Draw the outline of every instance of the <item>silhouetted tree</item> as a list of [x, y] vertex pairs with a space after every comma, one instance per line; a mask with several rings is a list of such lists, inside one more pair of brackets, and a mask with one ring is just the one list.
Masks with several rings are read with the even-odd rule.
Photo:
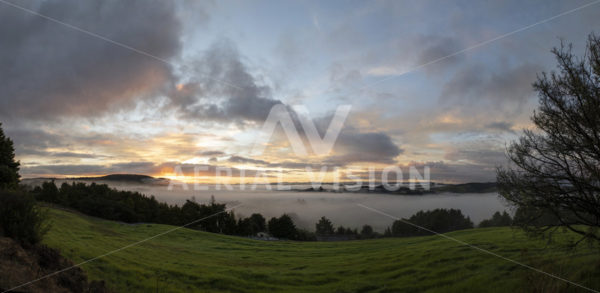
[[257, 233], [266, 231], [266, 220], [261, 214], [255, 213], [248, 218], [250, 223], [250, 226], [252, 234], [256, 234]]
[[2, 128], [2, 124], [0, 122], [0, 189], [13, 188], [17, 188], [20, 179], [19, 170], [20, 163], [17, 161], [15, 161], [15, 156], [13, 142], [10, 138], [6, 137]]
[[373, 228], [369, 225], [364, 225], [361, 230], [360, 235], [363, 238], [373, 238], [374, 234]]
[[[600, 150], [600, 38], [592, 33], [588, 39], [586, 53], [582, 59], [573, 55], [571, 45], [552, 49], [558, 63], [558, 72], [542, 73], [533, 85], [539, 96], [539, 108], [531, 118], [538, 130], [525, 130], [522, 137], [508, 147], [507, 154], [513, 166], [498, 169], [497, 178], [500, 194], [513, 205], [523, 209], [516, 224], [528, 231], [536, 234], [553, 231], [563, 226], [589, 239], [600, 240]], [[552, 218], [545, 221], [539, 221], [541, 217]]]
[[289, 239], [295, 239], [297, 232], [296, 227], [291, 217], [286, 214], [284, 214], [278, 218], [274, 217], [270, 219], [268, 223], [268, 227], [269, 233], [273, 236], [278, 238]]
[[250, 227], [250, 223], [249, 218], [239, 218], [237, 222], [237, 228], [236, 235], [245, 236], [249, 236], [254, 235]]
[[266, 220], [261, 214], [255, 213], [248, 218], [242, 218], [238, 219], [237, 226], [237, 235], [244, 236], [256, 235], [257, 233], [266, 231]]
[[37, 206], [34, 197], [19, 188], [19, 162], [15, 161], [15, 157], [13, 143], [11, 139], [5, 136], [0, 122], [0, 237], [10, 237], [22, 244], [27, 245], [38, 243], [41, 239], [46, 230], [45, 218]]
[[321, 235], [330, 235], [334, 234], [334, 228], [331, 221], [325, 217], [321, 217], [319, 221], [315, 224], [316, 229], [316, 234]]

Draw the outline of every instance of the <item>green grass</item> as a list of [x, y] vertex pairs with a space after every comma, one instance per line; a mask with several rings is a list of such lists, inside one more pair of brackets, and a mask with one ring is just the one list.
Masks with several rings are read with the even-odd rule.
[[[123, 292], [306, 292], [480, 292], [578, 291], [573, 286], [438, 236], [338, 242], [266, 242], [183, 229], [176, 231], [82, 265], [91, 279], [104, 279], [110, 288]], [[461, 231], [446, 234], [461, 240], [596, 289], [600, 289], [600, 256], [598, 248], [581, 245], [575, 250], [567, 250], [563, 244], [576, 238], [573, 234], [563, 234], [550, 246], [544, 241], [529, 239], [520, 232], [507, 228], [487, 228]], [[131, 225], [97, 219], [58, 209], [48, 209], [52, 226], [44, 241], [47, 245], [59, 249], [64, 256], [78, 263], [168, 230], [174, 226], [151, 224]]]

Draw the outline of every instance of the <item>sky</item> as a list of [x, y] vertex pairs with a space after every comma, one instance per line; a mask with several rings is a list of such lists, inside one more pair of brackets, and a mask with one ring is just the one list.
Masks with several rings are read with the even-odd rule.
[[[209, 182], [220, 176], [219, 167], [232, 168], [232, 176], [259, 174], [272, 181], [276, 171], [286, 181], [309, 181], [312, 175], [308, 170], [323, 170], [329, 177], [335, 168], [363, 170], [397, 166], [406, 173], [411, 166], [422, 172], [428, 167], [432, 182], [473, 182], [494, 181], [496, 167], [506, 164], [505, 149], [523, 129], [534, 127], [529, 119], [537, 105], [537, 96], [532, 86], [537, 75], [557, 69], [551, 48], [572, 42], [574, 54], [583, 54], [587, 36], [600, 28], [600, 3], [592, 1], [157, 1], [28, 1], [0, 0], [0, 121], [7, 135], [13, 138], [23, 177], [65, 177], [131, 173]], [[300, 117], [309, 118], [323, 136], [339, 106], [351, 106], [331, 151], [326, 154], [296, 154], [286, 133], [280, 127], [261, 154], [251, 152], [270, 112], [277, 104], [288, 110], [303, 143], [309, 145]], [[192, 167], [201, 167], [200, 177], [192, 174]]]

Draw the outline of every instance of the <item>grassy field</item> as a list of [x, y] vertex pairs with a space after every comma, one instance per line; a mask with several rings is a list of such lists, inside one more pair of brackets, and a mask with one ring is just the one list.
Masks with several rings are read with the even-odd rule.
[[[483, 292], [582, 291], [573, 286], [438, 236], [339, 242], [266, 242], [201, 232], [185, 229], [176, 231], [93, 261], [82, 266], [91, 279], [104, 279], [109, 287], [120, 292], [319, 292]], [[598, 248], [581, 245], [575, 250], [568, 250], [562, 245], [576, 238], [571, 234], [562, 234], [552, 245], [526, 238], [521, 232], [507, 228], [486, 228], [447, 233], [450, 236], [593, 288], [600, 289], [600, 254]], [[52, 225], [45, 239], [46, 244], [60, 250], [64, 256], [78, 263], [173, 228], [167, 225], [145, 224], [132, 225], [96, 219], [63, 210], [47, 209]]]

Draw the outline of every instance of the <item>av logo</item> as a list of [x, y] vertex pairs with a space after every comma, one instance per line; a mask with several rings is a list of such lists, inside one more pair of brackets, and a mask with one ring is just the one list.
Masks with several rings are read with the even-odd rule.
[[[294, 106], [293, 109], [304, 131], [304, 133], [314, 153], [319, 156], [326, 155], [330, 153], [340, 133], [344, 123], [351, 109], [351, 105], [344, 105], [338, 106], [335, 113], [323, 138], [321, 138], [316, 126], [309, 117], [308, 108], [302, 106]], [[281, 125], [296, 155], [301, 156], [309, 155], [299, 133], [294, 124], [294, 121], [287, 107], [282, 104], [273, 106], [252, 149], [252, 155], [261, 155], [268, 144], [278, 124]]]

